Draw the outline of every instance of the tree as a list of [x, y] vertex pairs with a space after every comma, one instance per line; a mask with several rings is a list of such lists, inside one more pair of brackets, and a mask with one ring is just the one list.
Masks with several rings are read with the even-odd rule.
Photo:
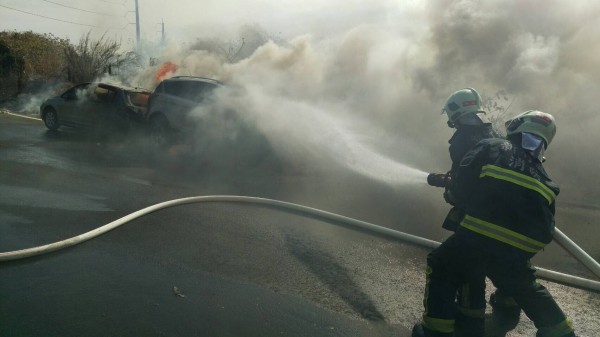
[[277, 43], [282, 43], [282, 41], [274, 36], [270, 35], [261, 27], [257, 24], [246, 24], [241, 26], [238, 32], [239, 38], [235, 40], [224, 41], [217, 38], [212, 38], [208, 37], [202, 38], [197, 38], [196, 41], [189, 46], [188, 50], [203, 50], [219, 57], [225, 61], [230, 63], [234, 63], [248, 57], [261, 46], [265, 44], [269, 41], [273, 41]]
[[50, 34], [40, 34], [31, 32], [1, 31], [0, 36], [0, 61], [1, 65], [0, 74], [2, 81], [0, 88], [2, 92], [2, 96], [9, 96], [15, 93], [20, 93], [30, 80], [40, 79], [45, 81], [62, 78], [64, 71], [64, 59], [62, 51], [68, 44], [68, 40], [58, 38]]
[[133, 52], [121, 52], [121, 42], [107, 38], [105, 33], [97, 40], [92, 40], [90, 36], [92, 32], [89, 32], [82, 37], [77, 45], [70, 45], [64, 48], [64, 53], [67, 63], [67, 74], [68, 80], [75, 83], [90, 82], [96, 79], [101, 75], [108, 72], [112, 69], [127, 65], [137, 61], [137, 55]]
[[10, 74], [13, 69], [15, 69], [18, 62], [18, 57], [15, 56], [10, 47], [6, 45], [3, 41], [0, 41], [0, 77], [5, 77]]
[[245, 24], [240, 28], [239, 33], [242, 44], [233, 61], [238, 61], [247, 58], [253, 54], [258, 48], [265, 44], [270, 40], [273, 40], [269, 35], [262, 27], [257, 24]]
[[9, 48], [12, 55], [24, 61], [24, 71], [26, 79], [37, 78], [42, 78], [46, 79], [54, 77], [59, 77], [63, 70], [64, 60], [60, 52], [64, 47], [68, 45], [68, 40], [56, 37], [51, 34], [41, 34], [30, 32], [12, 32], [4, 31], [0, 33], [0, 41]]
[[487, 112], [489, 119], [493, 126], [495, 130], [501, 134], [505, 133], [504, 123], [508, 117], [507, 115], [508, 111], [515, 99], [515, 98], [510, 99], [507, 93], [503, 90], [499, 90], [492, 96], [484, 96], [482, 102], [482, 106], [483, 110]]

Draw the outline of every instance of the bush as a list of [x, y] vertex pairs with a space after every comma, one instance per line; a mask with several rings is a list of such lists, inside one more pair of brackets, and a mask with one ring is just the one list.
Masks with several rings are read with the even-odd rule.
[[105, 73], [110, 72], [111, 68], [118, 68], [136, 62], [138, 56], [133, 52], [121, 52], [121, 45], [119, 41], [108, 39], [104, 34], [99, 40], [92, 40], [90, 36], [90, 31], [82, 37], [77, 45], [69, 45], [64, 48], [64, 53], [67, 64], [67, 77], [69, 81], [76, 83], [89, 82], [93, 81]]
[[62, 51], [68, 44], [68, 40], [58, 38], [50, 34], [41, 34], [30, 32], [1, 31], [0, 34], [0, 76], [2, 84], [0, 86], [1, 96], [6, 97], [22, 92], [29, 81], [38, 79], [48, 81], [60, 79], [64, 79], [65, 61]]

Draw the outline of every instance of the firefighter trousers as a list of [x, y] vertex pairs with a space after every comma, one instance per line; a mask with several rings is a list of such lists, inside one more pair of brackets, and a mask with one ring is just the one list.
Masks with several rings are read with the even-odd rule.
[[[538, 330], [537, 337], [575, 337], [572, 325], [546, 288], [537, 282], [529, 260], [524, 258], [520, 259], [508, 258], [487, 252], [466, 242], [455, 234], [448, 238], [444, 243], [429, 254], [427, 260], [427, 281], [424, 300], [423, 326], [427, 336], [438, 337], [447, 337], [454, 336], [455, 329], [460, 332], [460, 336], [483, 336], [483, 315], [467, 315], [461, 311], [460, 294], [458, 309], [455, 303], [456, 295], [465, 284], [475, 285], [489, 277], [493, 284], [505, 294], [514, 298], [525, 314], [531, 319]], [[470, 301], [475, 299], [476, 303], [470, 303], [470, 308], [478, 308], [482, 302], [477, 296], [467, 297]], [[463, 325], [468, 320], [466, 332]], [[485, 298], [482, 305], [485, 312]]]

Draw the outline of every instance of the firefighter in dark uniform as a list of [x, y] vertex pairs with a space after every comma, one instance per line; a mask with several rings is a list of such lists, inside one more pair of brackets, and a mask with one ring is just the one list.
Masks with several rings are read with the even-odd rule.
[[[468, 150], [475, 146], [479, 141], [489, 138], [495, 138], [500, 136], [493, 129], [491, 123], [487, 119], [481, 105], [481, 97], [475, 89], [471, 88], [466, 88], [455, 92], [449, 96], [442, 110], [448, 117], [448, 126], [457, 130], [449, 140], [449, 152], [452, 165], [450, 171], [443, 176], [445, 190], [444, 197], [446, 201], [454, 206], [450, 191], [450, 184], [461, 160]], [[462, 211], [456, 207], [453, 207], [446, 218], [443, 224], [443, 228], [453, 231], [455, 230], [462, 217]]]
[[[448, 117], [448, 126], [457, 129], [449, 141], [449, 152], [452, 163], [450, 171], [445, 174], [432, 174], [427, 178], [431, 185], [445, 187], [444, 199], [453, 206], [444, 220], [442, 227], [451, 231], [455, 231], [464, 216], [464, 210], [454, 204], [451, 189], [451, 185], [463, 156], [480, 141], [484, 139], [499, 137], [486, 117], [482, 105], [481, 96], [474, 88], [465, 88], [455, 92], [449, 96], [442, 110]], [[472, 279], [459, 287], [457, 295], [456, 329], [462, 333], [465, 337], [480, 336], [484, 328], [484, 318], [486, 306], [485, 297], [485, 276], [478, 279]], [[518, 321], [520, 313], [518, 306], [508, 297], [504, 296], [500, 290], [491, 295], [494, 307], [494, 313], [498, 315], [508, 328], [514, 328]]]
[[425, 309], [422, 322], [413, 328], [413, 336], [440, 337], [454, 337], [456, 308], [454, 302], [458, 288], [468, 280], [489, 277], [496, 287], [512, 297], [537, 328], [537, 337], [574, 337], [575, 333], [570, 322], [545, 287], [538, 283], [530, 259], [552, 241], [554, 226], [555, 200], [559, 190], [546, 173], [542, 164], [544, 152], [556, 133], [555, 121], [552, 115], [537, 111], [527, 111], [507, 121], [507, 139], [494, 138], [481, 141], [463, 157], [455, 175], [451, 188], [458, 207], [464, 209], [465, 215], [453, 235], [427, 256], [427, 281], [424, 300]]

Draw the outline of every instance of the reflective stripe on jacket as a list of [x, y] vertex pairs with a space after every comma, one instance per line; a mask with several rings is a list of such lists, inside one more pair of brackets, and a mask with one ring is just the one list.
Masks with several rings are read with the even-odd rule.
[[537, 192], [548, 201], [549, 205], [553, 203], [556, 197], [556, 195], [552, 189], [545, 185], [540, 181], [526, 175], [507, 169], [493, 165], [486, 165], [482, 167], [480, 178], [488, 176], [494, 178], [507, 181], [511, 183], [519, 185], [523, 187], [528, 188]]
[[482, 242], [482, 237], [489, 249], [498, 250], [516, 249], [527, 257], [531, 257], [551, 241], [554, 228], [555, 199], [560, 189], [551, 181], [540, 162], [527, 151], [505, 139], [486, 139], [479, 143], [465, 155], [457, 171], [452, 191], [456, 197], [458, 205], [464, 208], [466, 213], [457, 232], [462, 236], [471, 240]]
[[468, 215], [467, 214], [459, 225], [470, 230], [493, 239], [500, 241], [504, 243], [531, 253], [536, 253], [545, 247], [545, 243], [537, 241], [519, 233], [505, 228]]

